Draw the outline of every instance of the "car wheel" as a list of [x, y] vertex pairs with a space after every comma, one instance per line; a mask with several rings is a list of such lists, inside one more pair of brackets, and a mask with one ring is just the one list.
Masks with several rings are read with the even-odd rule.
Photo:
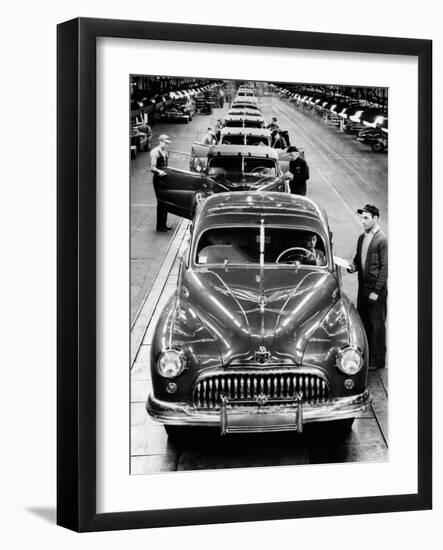
[[371, 145], [372, 150], [377, 153], [380, 152], [380, 153], [384, 151], [384, 146], [382, 143], [376, 142]]

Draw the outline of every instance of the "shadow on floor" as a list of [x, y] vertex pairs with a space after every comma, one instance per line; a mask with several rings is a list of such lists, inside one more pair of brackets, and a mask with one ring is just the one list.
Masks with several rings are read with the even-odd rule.
[[26, 510], [32, 514], [41, 518], [52, 524], [56, 523], [56, 507], [27, 507]]

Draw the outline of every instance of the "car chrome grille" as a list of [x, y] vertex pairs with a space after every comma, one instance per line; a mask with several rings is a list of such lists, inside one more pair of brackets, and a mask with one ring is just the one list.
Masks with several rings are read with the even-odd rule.
[[305, 372], [287, 372], [265, 373], [260, 372], [248, 373], [234, 373], [212, 374], [199, 379], [193, 388], [192, 395], [193, 405], [199, 408], [219, 408], [221, 395], [225, 395], [228, 399], [242, 401], [236, 405], [251, 405], [256, 403], [259, 396], [265, 396], [269, 404], [281, 404], [293, 402], [297, 394], [301, 394], [303, 403], [316, 404], [326, 403], [330, 398], [330, 390], [328, 382], [321, 375]]

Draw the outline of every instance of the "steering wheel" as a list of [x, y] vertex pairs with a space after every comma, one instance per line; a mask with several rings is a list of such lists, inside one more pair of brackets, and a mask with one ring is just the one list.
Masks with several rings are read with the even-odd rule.
[[[280, 253], [276, 260], [276, 263], [302, 261], [309, 257], [313, 256], [313, 253], [307, 249], [303, 247], [292, 247], [287, 249]], [[286, 255], [288, 255], [288, 258], [285, 258], [282, 262], [282, 258]]]
[[269, 169], [268, 168], [264, 166], [257, 166], [257, 167], [253, 169], [251, 173], [254, 174], [262, 173]]

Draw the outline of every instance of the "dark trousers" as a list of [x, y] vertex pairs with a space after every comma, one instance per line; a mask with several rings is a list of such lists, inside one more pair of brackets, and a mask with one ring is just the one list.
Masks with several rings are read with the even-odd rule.
[[357, 309], [363, 323], [367, 336], [369, 347], [369, 364], [374, 367], [381, 368], [385, 366], [386, 344], [386, 326], [387, 304], [387, 297], [385, 292], [381, 294], [376, 302], [370, 302], [368, 298], [371, 291], [365, 288], [359, 289], [357, 303]]
[[307, 190], [306, 181], [298, 182], [296, 182], [290, 181], [289, 186], [290, 184], [290, 190], [291, 194], [295, 194], [305, 196]]
[[156, 228], [159, 229], [165, 228], [167, 224], [167, 217], [168, 211], [166, 207], [158, 201], [158, 190], [161, 180], [158, 176], [154, 175], [153, 178], [153, 184], [157, 200], [157, 223]]

